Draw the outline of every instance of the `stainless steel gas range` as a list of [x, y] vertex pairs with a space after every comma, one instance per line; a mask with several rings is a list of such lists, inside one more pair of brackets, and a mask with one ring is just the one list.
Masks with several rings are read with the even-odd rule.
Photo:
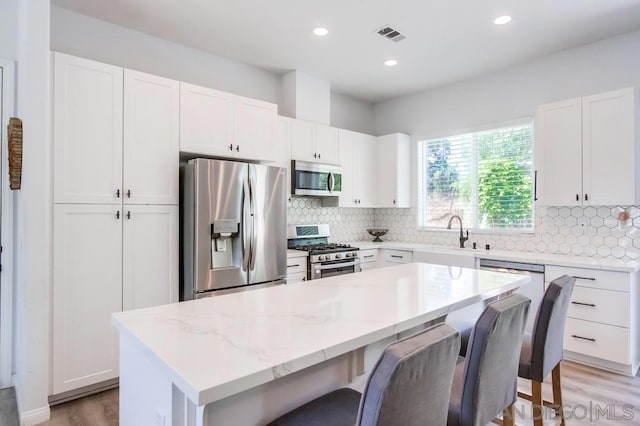
[[310, 280], [351, 273], [360, 272], [360, 267], [359, 248], [344, 244], [335, 244], [327, 242], [330, 235], [329, 225], [325, 224], [319, 224], [315, 225], [292, 225], [288, 226], [288, 248], [292, 249], [308, 251], [309, 253], [307, 264], [307, 279]]

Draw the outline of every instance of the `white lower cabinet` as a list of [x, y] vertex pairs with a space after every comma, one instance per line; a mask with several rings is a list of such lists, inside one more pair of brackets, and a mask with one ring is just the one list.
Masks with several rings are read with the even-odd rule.
[[295, 257], [287, 257], [287, 273], [286, 280], [287, 284], [292, 284], [307, 281], [307, 256], [299, 256]]
[[393, 266], [398, 264], [411, 263], [412, 261], [413, 255], [412, 251], [399, 250], [387, 249], [380, 249], [380, 267]]
[[629, 375], [634, 375], [640, 365], [640, 324], [638, 281], [638, 272], [634, 273], [548, 265], [544, 268], [546, 285], [562, 275], [569, 275], [576, 279], [567, 316], [564, 334], [564, 342], [565, 358]]
[[361, 270], [363, 271], [378, 268], [379, 249], [367, 249], [363, 250], [359, 250], [359, 256], [361, 264]]
[[108, 205], [61, 205], [54, 205], [53, 302], [52, 392], [57, 394], [117, 377], [118, 373], [118, 354], [117, 333], [111, 326], [111, 314], [122, 310], [122, 212], [120, 206]]
[[176, 302], [178, 301], [178, 206], [151, 205], [147, 206], [130, 205], [124, 206], [123, 235], [123, 310], [136, 309]]
[[139, 308], [174, 302], [178, 300], [178, 206], [148, 205], [92, 205], [58, 204], [54, 206], [53, 249], [53, 288], [52, 393], [55, 395], [118, 377], [118, 353], [117, 334], [111, 325], [111, 314], [126, 309]]

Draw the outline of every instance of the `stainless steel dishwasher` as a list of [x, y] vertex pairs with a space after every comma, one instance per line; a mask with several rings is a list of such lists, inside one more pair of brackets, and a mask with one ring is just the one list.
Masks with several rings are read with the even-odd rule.
[[531, 299], [531, 304], [526, 329], [526, 333], [531, 333], [533, 329], [533, 325], [537, 314], [538, 308], [544, 294], [544, 273], [545, 269], [544, 265], [518, 262], [503, 261], [488, 259], [479, 259], [479, 269], [508, 273], [526, 275], [530, 276], [531, 280], [530, 284], [521, 287], [514, 292], [523, 295]]

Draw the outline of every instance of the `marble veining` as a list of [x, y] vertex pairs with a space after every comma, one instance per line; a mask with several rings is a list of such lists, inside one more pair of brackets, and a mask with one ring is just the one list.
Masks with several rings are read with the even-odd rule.
[[529, 277], [469, 269], [457, 270], [453, 275], [447, 267], [416, 263], [330, 278], [307, 283], [280, 286], [113, 314], [113, 325], [144, 348], [151, 361], [159, 365], [192, 401], [202, 405], [259, 385], [350, 351], [442, 316], [451, 311], [515, 288], [527, 282]]

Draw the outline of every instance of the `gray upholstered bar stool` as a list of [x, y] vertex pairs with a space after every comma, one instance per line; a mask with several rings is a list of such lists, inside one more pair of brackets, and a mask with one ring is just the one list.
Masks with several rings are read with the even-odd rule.
[[531, 302], [528, 298], [516, 294], [491, 303], [483, 311], [471, 333], [466, 357], [462, 358], [456, 367], [451, 394], [447, 426], [483, 426], [495, 419], [499, 414], [504, 413], [504, 425], [513, 425], [513, 410], [512, 405], [516, 402], [518, 362], [529, 308]]
[[447, 409], [454, 369], [460, 346], [459, 333], [445, 324], [439, 324], [422, 332], [389, 345], [385, 350], [372, 371], [363, 394], [349, 388], [342, 388], [320, 397], [280, 417], [269, 424], [271, 426], [372, 426], [376, 425], [431, 426], [441, 426], [446, 423]]
[[[542, 411], [543, 405], [554, 408], [557, 416], [561, 417], [561, 425], [565, 425], [564, 417], [562, 411], [562, 404], [560, 369], [560, 363], [563, 357], [563, 345], [565, 322], [575, 281], [575, 278], [564, 275], [551, 282], [544, 295], [537, 313], [532, 335], [525, 335], [520, 356], [518, 376], [532, 381], [532, 396], [518, 391], [518, 396], [532, 402], [533, 410], [534, 426], [543, 426]], [[541, 384], [550, 372], [552, 374], [553, 404], [542, 400]]]

